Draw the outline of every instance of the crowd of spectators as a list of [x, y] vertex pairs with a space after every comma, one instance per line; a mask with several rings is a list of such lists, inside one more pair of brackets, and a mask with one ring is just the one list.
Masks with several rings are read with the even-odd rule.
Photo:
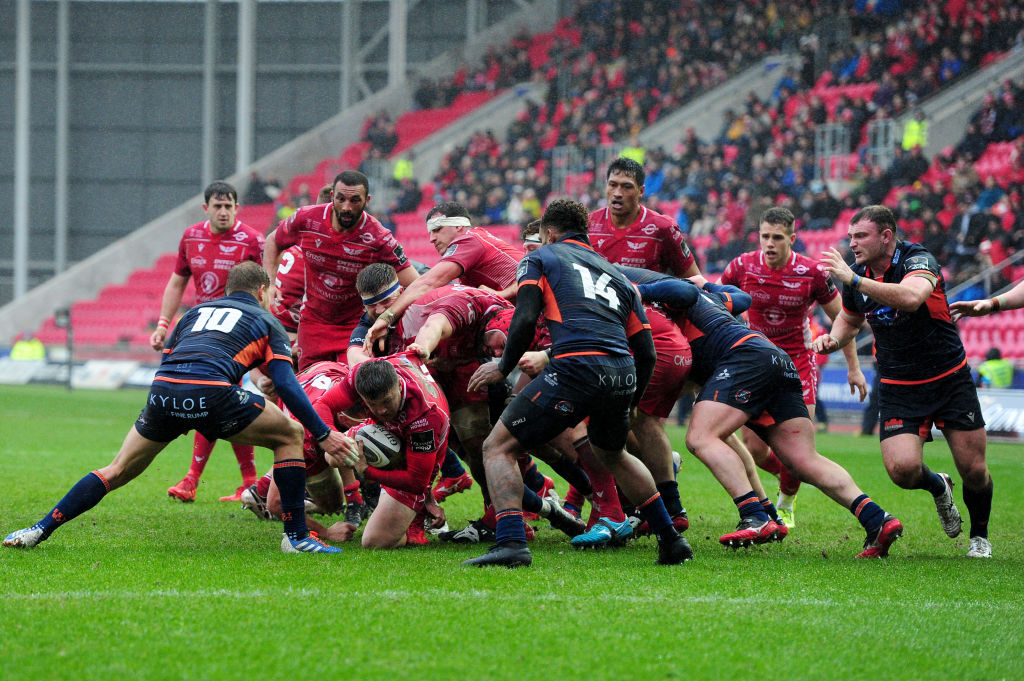
[[[639, 5], [601, 0], [578, 0], [571, 21], [560, 23], [546, 60], [533, 70], [527, 56], [530, 37], [520, 33], [505, 47], [491, 49], [475, 70], [464, 65], [451, 79], [419, 82], [415, 98], [420, 107], [445, 106], [460, 92], [503, 87], [522, 80], [541, 79], [549, 85], [545, 101], [528, 101], [516, 121], [503, 133], [482, 129], [446, 156], [433, 182], [435, 199], [462, 201], [479, 224], [525, 223], [536, 217], [552, 193], [552, 148], [571, 144], [584, 160], [577, 173], [592, 181], [571, 189], [589, 208], [602, 205], [603, 147], [634, 146], [636, 133], [770, 53], [797, 50], [801, 62], [781, 75], [773, 94], [763, 99], [751, 93], [741, 109], [728, 112], [718, 133], [706, 141], [687, 128], [673, 148], [640, 149], [648, 174], [646, 200], [651, 207], [674, 215], [692, 238], [704, 238], [703, 266], [712, 273], [736, 254], [752, 247], [755, 218], [769, 205], [786, 205], [798, 215], [803, 230], [830, 230], [842, 213], [870, 203], [886, 202], [897, 209], [909, 237], [926, 241], [962, 277], [1024, 245], [1024, 231], [1015, 224], [1022, 189], [1004, 178], [983, 182], [973, 165], [991, 142], [1018, 140], [1024, 127], [1021, 86], [1008, 82], [987, 96], [961, 141], [929, 161], [916, 141], [924, 141], [926, 122], [917, 111], [914, 143], [896, 146], [892, 163], [871, 165], [864, 153], [866, 123], [910, 113], [925, 97], [1021, 43], [1024, 12], [1018, 3], [999, 0], [931, 0], [867, 3], [819, 0], [803, 3], [738, 0], [710, 3], [693, 0], [645, 0]], [[818, 125], [844, 123], [850, 131], [850, 153], [859, 157], [851, 188], [835, 196], [826, 183], [815, 179], [814, 136]], [[386, 158], [397, 141], [393, 119], [381, 112], [367, 121], [368, 161]], [[402, 185], [389, 211], [409, 212], [423, 196], [415, 179]], [[844, 12], [850, 12], [852, 33], [830, 32]], [[994, 215], [1005, 232], [996, 239]]]
[[[551, 148], [573, 144], [584, 156], [605, 144], [624, 145], [636, 132], [764, 55], [796, 42], [802, 63], [784, 73], [769, 99], [750, 94], [741, 111], [729, 112], [717, 136], [703, 141], [689, 128], [673, 149], [646, 149], [647, 203], [674, 215], [691, 236], [709, 236], [705, 267], [712, 272], [752, 245], [756, 217], [769, 205], [787, 205], [800, 217], [802, 229], [830, 229], [843, 211], [886, 200], [899, 210], [910, 238], [923, 238], [933, 220], [947, 239], [940, 251], [961, 280], [991, 258], [992, 239], [978, 239], [980, 228], [956, 238], [948, 210], [951, 201], [972, 212], [998, 210], [995, 187], [984, 187], [972, 166], [989, 142], [1016, 139], [1024, 127], [1024, 111], [1015, 106], [1021, 89], [1009, 83], [988, 97], [960, 144], [931, 163], [919, 145], [896, 146], [892, 162], [885, 166], [859, 161], [851, 189], [835, 197], [824, 182], [815, 179], [814, 133], [823, 123], [843, 123], [850, 129], [851, 152], [864, 152], [866, 123], [909, 113], [927, 96], [1020, 43], [1024, 14], [1014, 2], [905, 1], [897, 14], [856, 22], [849, 44], [822, 45], [812, 28], [848, 3], [808, 3], [781, 9], [770, 3], [744, 2], [708, 3], [648, 2], [636, 13], [622, 4], [594, 0], [577, 3], [573, 26], [579, 27], [579, 43], [563, 37], [554, 45], [544, 76], [551, 86], [545, 103], [529, 102], [502, 142], [492, 131], [481, 132], [448, 156], [435, 180], [439, 195], [468, 203], [481, 223], [512, 222], [520, 215], [517, 196], [532, 188], [542, 205], [550, 193]], [[575, 196], [594, 208], [604, 199], [596, 153], [582, 170], [596, 181]], [[828, 100], [819, 95], [823, 88], [836, 88], [840, 94]], [[862, 89], [846, 88], [859, 83], [872, 84]]]

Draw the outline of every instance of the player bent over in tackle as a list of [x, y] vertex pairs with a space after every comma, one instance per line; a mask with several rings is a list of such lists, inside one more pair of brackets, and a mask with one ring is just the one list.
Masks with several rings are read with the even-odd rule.
[[[316, 402], [315, 409], [321, 417], [330, 420], [340, 413], [349, 412], [355, 407], [364, 407], [369, 417], [366, 423], [376, 423], [392, 433], [404, 446], [404, 452], [385, 468], [368, 466], [360, 444], [359, 454], [354, 466], [356, 472], [381, 486], [380, 498], [363, 531], [361, 541], [363, 547], [389, 549], [406, 545], [411, 523], [419, 523], [420, 530], [428, 515], [434, 528], [445, 524], [445, 515], [430, 494], [430, 487], [447, 449], [450, 422], [447, 400], [421, 361], [410, 352], [362, 362], [344, 379], [338, 382]], [[327, 453], [327, 462], [335, 466], [353, 465], [344, 458]]]
[[552, 340], [552, 362], [512, 400], [484, 443], [483, 454], [487, 478], [497, 515], [496, 544], [485, 555], [463, 562], [467, 565], [531, 565], [532, 555], [526, 544], [522, 518], [523, 480], [516, 462], [527, 449], [545, 443], [590, 415], [589, 433], [593, 450], [648, 521], [659, 542], [658, 563], [675, 565], [693, 557], [689, 544], [675, 530], [651, 476], [641, 462], [624, 451], [631, 410], [636, 407], [651, 376], [655, 360], [654, 344], [638, 295], [630, 282], [591, 247], [587, 235], [587, 213], [580, 203], [558, 199], [549, 205], [541, 220], [542, 247], [524, 257], [517, 273], [519, 284], [516, 308], [500, 363], [484, 363], [473, 376], [468, 387], [472, 390], [504, 379], [517, 364], [532, 339], [538, 317], [543, 310]]
[[778, 540], [779, 530], [751, 487], [740, 459], [724, 441], [744, 424], [753, 428], [798, 478], [815, 486], [854, 514], [867, 533], [865, 548], [857, 557], [870, 558], [886, 556], [890, 545], [902, 534], [902, 524], [862, 492], [845, 469], [815, 451], [813, 426], [803, 401], [800, 377], [789, 356], [763, 336], [735, 320], [719, 294], [699, 289], [689, 281], [667, 278], [637, 287], [645, 300], [664, 304], [680, 324], [686, 323], [694, 360], [692, 378], [703, 385], [695, 402], [686, 441], [688, 449], [705, 464], [732, 497], [741, 517], [737, 530], [722, 536], [719, 542], [732, 548]]
[[[338, 458], [355, 461], [355, 447], [349, 438], [330, 428], [319, 418], [293, 376], [288, 338], [279, 322], [266, 311], [269, 277], [260, 265], [248, 261], [230, 269], [225, 297], [195, 306], [179, 321], [167, 345], [144, 409], [111, 464], [85, 475], [44, 518], [30, 527], [8, 535], [2, 544], [13, 547], [33, 547], [48, 538], [58, 527], [96, 506], [108, 492], [123, 486], [142, 473], [167, 444], [193, 428], [209, 439], [225, 439], [233, 443], [266, 447], [274, 451], [274, 477], [281, 494], [284, 535], [281, 546], [285, 553], [308, 552], [341, 553], [340, 549], [325, 544], [307, 529], [304, 506], [305, 469], [302, 450], [303, 425], [314, 434], [325, 451]], [[301, 423], [289, 419], [276, 405], [237, 386], [245, 372], [264, 363], [266, 373], [273, 378], [278, 394]]]

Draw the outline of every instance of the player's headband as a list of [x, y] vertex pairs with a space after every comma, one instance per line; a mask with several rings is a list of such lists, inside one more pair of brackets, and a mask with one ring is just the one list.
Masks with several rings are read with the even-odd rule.
[[524, 243], [531, 243], [540, 244], [541, 242], [539, 233], [534, 233], [536, 234], [531, 234], [525, 237], [523, 240]]
[[362, 297], [363, 304], [368, 306], [373, 305], [381, 301], [386, 299], [398, 291], [400, 284], [397, 278], [393, 283], [383, 290], [375, 295], [368, 297]]
[[428, 232], [431, 232], [438, 228], [447, 226], [458, 227], [470, 227], [471, 223], [469, 219], [465, 217], [459, 216], [450, 217], [446, 216], [437, 216], [430, 218], [427, 222]]

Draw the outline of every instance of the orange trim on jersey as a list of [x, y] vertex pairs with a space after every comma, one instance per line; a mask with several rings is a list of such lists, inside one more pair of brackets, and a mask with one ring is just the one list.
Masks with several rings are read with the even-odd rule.
[[576, 356], [591, 356], [593, 355], [608, 356], [608, 353], [600, 351], [581, 351], [579, 352], [574, 352], [555, 355], [554, 358], [562, 358]]
[[547, 321], [562, 323], [563, 320], [559, 306], [553, 291], [549, 285], [546, 277], [542, 275], [541, 279], [537, 284], [541, 290], [544, 303], [544, 315]]
[[234, 384], [222, 381], [214, 381], [195, 379], [181, 379], [157, 376], [153, 380], [181, 384], [192, 384], [199, 385], [222, 386], [230, 386]]
[[645, 330], [650, 330], [651, 328], [650, 324], [642, 322], [636, 312], [631, 310], [625, 326], [625, 330], [627, 338], [632, 337], [632, 336]]
[[758, 333], [751, 333], [737, 340], [730, 348], [731, 349], [737, 347], [748, 340], [752, 338], [762, 336]]
[[881, 383], [896, 385], [919, 385], [935, 381], [951, 375], [966, 365], [967, 362], [966, 357], [961, 363], [947, 371], [931, 378], [920, 380], [911, 380], [913, 381], [904, 380], [888, 379], [884, 378], [880, 379]]
[[[257, 363], [256, 360], [265, 360], [268, 340], [268, 336], [263, 337], [250, 343], [237, 353], [232, 359], [244, 366], [249, 366], [252, 364]], [[292, 359], [288, 357], [289, 363]]]

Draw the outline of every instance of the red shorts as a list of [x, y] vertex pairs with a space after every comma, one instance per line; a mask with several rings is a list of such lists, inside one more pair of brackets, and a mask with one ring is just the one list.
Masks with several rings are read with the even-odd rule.
[[426, 502], [427, 489], [422, 493], [414, 495], [408, 492], [381, 485], [381, 491], [405, 506], [418, 513], [424, 510]]
[[692, 351], [686, 339], [680, 334], [678, 339], [670, 343], [660, 342], [657, 347], [657, 359], [651, 379], [637, 408], [646, 414], [660, 418], [668, 417], [679, 398], [692, 366]]
[[815, 405], [819, 376], [816, 363], [815, 353], [809, 349], [798, 351], [787, 351], [793, 362], [800, 376], [803, 400], [806, 405]]
[[347, 365], [347, 350], [350, 338], [358, 322], [345, 325], [332, 324], [313, 319], [304, 316], [299, 325], [296, 345], [298, 352], [299, 370], [303, 369], [318, 361], [336, 361]]

